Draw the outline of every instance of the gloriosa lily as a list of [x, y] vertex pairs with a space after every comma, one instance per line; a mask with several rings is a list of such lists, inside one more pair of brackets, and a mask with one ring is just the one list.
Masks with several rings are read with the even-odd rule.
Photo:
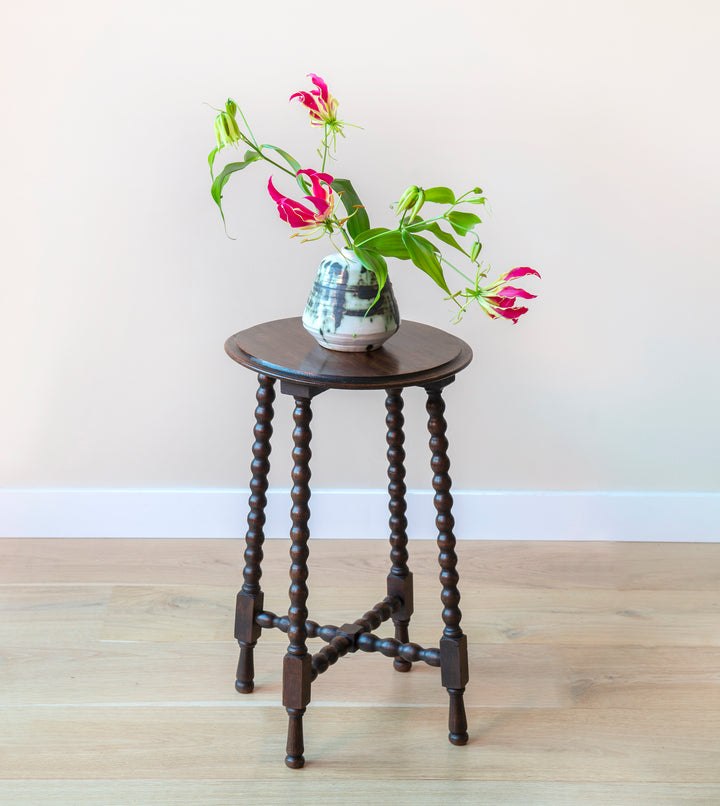
[[334, 178], [326, 173], [321, 173], [310, 169], [297, 171], [297, 177], [304, 175], [310, 179], [312, 186], [312, 193], [305, 198], [315, 206], [316, 211], [279, 193], [269, 178], [268, 189], [270, 195], [277, 204], [280, 218], [288, 223], [292, 228], [311, 231], [324, 228], [326, 220], [334, 213], [334, 199], [331, 186]]
[[537, 295], [532, 294], [523, 289], [507, 284], [511, 280], [530, 275], [534, 275], [540, 278], [540, 274], [534, 269], [527, 267], [517, 267], [503, 274], [493, 283], [483, 288], [468, 289], [468, 298], [474, 298], [485, 312], [492, 318], [501, 317], [510, 320], [515, 324], [521, 316], [528, 312], [528, 308], [524, 306], [516, 307], [516, 300], [521, 299], [534, 299]]
[[319, 126], [327, 125], [335, 131], [340, 131], [342, 124], [337, 119], [337, 113], [338, 102], [329, 92], [326, 82], [318, 76], [312, 73], [308, 74], [316, 88], [310, 92], [304, 91], [299, 91], [290, 96], [290, 100], [299, 97], [301, 102], [308, 110], [312, 125]]

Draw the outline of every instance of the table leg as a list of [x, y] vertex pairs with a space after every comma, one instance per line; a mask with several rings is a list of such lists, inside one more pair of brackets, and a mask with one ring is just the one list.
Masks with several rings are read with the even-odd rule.
[[293, 505], [291, 511], [292, 526], [290, 534], [292, 540], [289, 596], [290, 602], [288, 613], [289, 625], [288, 634], [289, 642], [283, 668], [283, 702], [289, 717], [286, 763], [288, 767], [299, 768], [305, 765], [302, 718], [310, 701], [311, 669], [311, 658], [306, 643], [307, 637], [306, 622], [308, 615], [306, 604], [308, 596], [307, 580], [308, 576], [308, 559], [310, 479], [310, 422], [312, 417], [310, 398], [296, 397], [293, 417], [295, 424], [293, 434], [294, 448], [292, 454], [294, 462], [292, 474], [293, 486], [291, 492]]
[[[388, 476], [389, 507], [390, 515], [389, 524], [391, 532], [390, 537], [392, 567], [387, 579], [387, 592], [389, 596], [397, 596], [403, 603], [400, 609], [393, 614], [392, 618], [395, 628], [395, 639], [404, 643], [409, 643], [409, 624], [413, 609], [413, 579], [408, 567], [406, 503], [405, 466], [404, 433], [403, 400], [401, 390], [388, 389], [385, 403], [386, 409]], [[393, 663], [395, 670], [406, 673], [411, 670], [413, 664], [405, 659], [396, 656]]]
[[256, 623], [255, 616], [263, 610], [263, 595], [260, 585], [263, 552], [266, 499], [266, 492], [268, 487], [269, 457], [271, 450], [270, 440], [272, 433], [273, 404], [275, 397], [274, 378], [260, 374], [256, 400], [253, 453], [253, 460], [251, 464], [252, 479], [250, 485], [248, 528], [246, 535], [245, 564], [243, 575], [244, 583], [237, 596], [235, 628], [235, 636], [241, 648], [237, 670], [235, 687], [238, 692], [251, 693], [254, 687], [254, 648], [262, 630]]
[[445, 405], [440, 388], [431, 387], [427, 389], [428, 428], [430, 435], [429, 445], [432, 452], [431, 467], [433, 471], [434, 504], [436, 511], [436, 524], [438, 531], [439, 563], [441, 568], [440, 579], [442, 586], [441, 600], [444, 606], [442, 617], [445, 625], [440, 643], [442, 685], [449, 691], [449, 741], [457, 746], [468, 742], [467, 724], [463, 699], [464, 690], [468, 680], [468, 663], [467, 640], [460, 627], [461, 613], [459, 606], [460, 596], [458, 589], [457, 557], [455, 551], [454, 520], [451, 512], [453, 500], [450, 492], [451, 482], [449, 471], [450, 464], [447, 454], [448, 442], [445, 435], [447, 426], [444, 416]]

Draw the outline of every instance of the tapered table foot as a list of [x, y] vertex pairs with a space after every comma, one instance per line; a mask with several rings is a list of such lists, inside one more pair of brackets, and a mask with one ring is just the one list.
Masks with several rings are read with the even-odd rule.
[[459, 746], [467, 744], [469, 737], [467, 730], [467, 722], [464, 704], [463, 696], [465, 689], [448, 689], [450, 701], [449, 706], [449, 740], [451, 744]]
[[285, 763], [289, 768], [296, 769], [302, 768], [305, 764], [304, 751], [303, 729], [302, 720], [306, 708], [295, 709], [286, 708], [289, 717], [288, 734]]
[[256, 642], [241, 647], [240, 655], [237, 669], [235, 687], [236, 691], [240, 693], [247, 694], [252, 693], [254, 689], [254, 663], [253, 652]]

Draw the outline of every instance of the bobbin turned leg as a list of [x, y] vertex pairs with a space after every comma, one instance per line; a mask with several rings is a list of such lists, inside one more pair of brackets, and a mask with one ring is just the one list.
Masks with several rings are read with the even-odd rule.
[[289, 625], [288, 633], [289, 643], [283, 666], [283, 702], [289, 717], [286, 763], [289, 768], [302, 768], [305, 762], [302, 718], [310, 701], [311, 671], [311, 658], [306, 643], [307, 637], [306, 622], [308, 615], [306, 604], [308, 596], [307, 580], [308, 576], [307, 558], [308, 560], [310, 477], [309, 461], [311, 456], [310, 446], [311, 432], [309, 425], [312, 417], [309, 398], [296, 397], [293, 416], [295, 424], [293, 434], [294, 448], [292, 453], [294, 462], [292, 474], [293, 485], [291, 493], [293, 504], [291, 512], [292, 526], [290, 534], [292, 538], [289, 598], [290, 604], [288, 613]]
[[433, 487], [435, 491], [434, 501], [438, 534], [440, 577], [442, 585], [443, 620], [445, 625], [440, 643], [441, 680], [449, 695], [449, 741], [456, 745], [465, 745], [468, 740], [467, 725], [463, 697], [468, 678], [468, 663], [467, 640], [460, 627], [461, 613], [459, 607], [460, 595], [458, 589], [457, 557], [455, 551], [454, 520], [451, 512], [453, 500], [450, 492], [451, 480], [448, 472], [450, 464], [447, 454], [448, 443], [445, 434], [447, 425], [444, 416], [445, 404], [442, 398], [441, 387], [429, 387], [427, 391], [428, 428], [430, 435], [429, 445], [432, 452]]
[[237, 596], [236, 607], [235, 636], [241, 648], [237, 670], [235, 687], [238, 692], [251, 693], [254, 687], [254, 666], [253, 651], [262, 629], [255, 623], [256, 615], [263, 611], [263, 595], [260, 585], [263, 551], [267, 480], [269, 470], [270, 440], [272, 433], [273, 404], [275, 397], [274, 378], [261, 374], [258, 375], [259, 385], [256, 395], [257, 405], [255, 412], [256, 423], [254, 429], [253, 460], [251, 464], [252, 478], [250, 485], [249, 512], [247, 519], [248, 525], [246, 536], [244, 583]]
[[[386, 409], [388, 476], [389, 507], [390, 515], [389, 519], [392, 569], [387, 579], [387, 592], [389, 596], [396, 596], [402, 600], [402, 606], [392, 616], [395, 629], [395, 638], [402, 643], [409, 643], [409, 624], [413, 609], [413, 577], [408, 567], [406, 503], [405, 496], [406, 492], [404, 463], [405, 457], [403, 424], [404, 426], [402, 390], [387, 389]], [[412, 663], [397, 656], [392, 663], [397, 671], [406, 672], [411, 671]]]

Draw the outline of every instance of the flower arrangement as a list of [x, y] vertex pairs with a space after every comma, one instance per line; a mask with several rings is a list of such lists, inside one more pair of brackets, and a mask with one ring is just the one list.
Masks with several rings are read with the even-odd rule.
[[[263, 161], [293, 178], [304, 195], [305, 204], [279, 191], [270, 175], [267, 188], [281, 218], [306, 241], [328, 236], [337, 250], [333, 237], [339, 235], [362, 264], [376, 276], [378, 283], [378, 299], [388, 276], [387, 257], [408, 260], [431, 278], [457, 307], [458, 321], [474, 300], [488, 316], [516, 322], [529, 309], [520, 302], [537, 296], [513, 284], [518, 279], [530, 275], [541, 276], [535, 269], [518, 266], [490, 282], [479, 258], [482, 244], [475, 230], [481, 219], [466, 207], [484, 205], [486, 200], [478, 186], [458, 196], [448, 187], [440, 186], [425, 188], [415, 185], [408, 187], [393, 206], [398, 220], [394, 228], [371, 226], [368, 214], [350, 180], [336, 177], [325, 171], [336, 150], [338, 135], [344, 137], [344, 127], [350, 125], [338, 119], [338, 101], [330, 94], [326, 82], [316, 74], [308, 74], [315, 89], [293, 93], [289, 100], [297, 99], [307, 111], [312, 125], [323, 130], [319, 151], [320, 170], [305, 168], [285, 150], [274, 145], [258, 143], [241, 109], [233, 99], [228, 100], [215, 119], [216, 146], [208, 157], [212, 182], [211, 193], [225, 223], [222, 201], [222, 192], [231, 175], [258, 161]], [[240, 162], [230, 162], [215, 176], [214, 165], [218, 152], [229, 146], [236, 148], [242, 144], [248, 149]], [[442, 248], [450, 248], [471, 262], [476, 272], [473, 280], [443, 254]], [[457, 292], [452, 292], [444, 276], [446, 267], [455, 272], [469, 284]], [[424, 219], [420, 214], [427, 204], [435, 205], [432, 215]]]

